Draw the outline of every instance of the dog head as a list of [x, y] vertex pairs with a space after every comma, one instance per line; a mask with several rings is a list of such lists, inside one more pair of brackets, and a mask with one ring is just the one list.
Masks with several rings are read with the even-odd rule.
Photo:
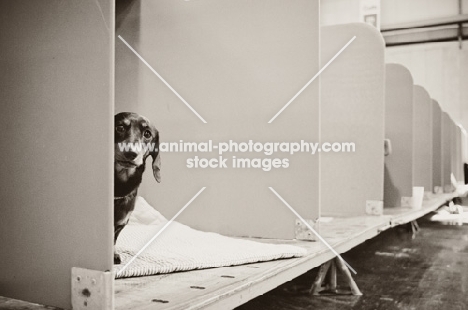
[[146, 159], [150, 154], [153, 160], [152, 165], [154, 177], [159, 184], [161, 180], [160, 170], [161, 162], [159, 151], [159, 132], [151, 122], [146, 118], [135, 113], [123, 112], [115, 115], [114, 145], [115, 153], [115, 167], [122, 169], [127, 169], [136, 168], [144, 165]]

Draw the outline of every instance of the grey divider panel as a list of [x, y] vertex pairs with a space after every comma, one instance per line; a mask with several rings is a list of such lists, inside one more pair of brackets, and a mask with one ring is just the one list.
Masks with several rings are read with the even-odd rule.
[[463, 178], [461, 174], [461, 131], [459, 126], [454, 122], [453, 121], [452, 136], [452, 171], [457, 182], [462, 182]]
[[461, 127], [457, 124], [455, 128], [456, 128], [455, 132], [456, 132], [455, 138], [456, 144], [456, 163], [457, 163], [456, 167], [456, 171], [457, 181], [460, 183], [464, 183], [463, 167], [462, 150], [462, 138], [463, 136]]
[[357, 36], [354, 42], [322, 73], [321, 88], [321, 132], [322, 142], [339, 143], [345, 142], [355, 143], [356, 149], [354, 153], [321, 153], [321, 213], [332, 215], [347, 215], [366, 214], [366, 200], [383, 201], [383, 168], [384, 156], [383, 152], [384, 132], [384, 80], [385, 76], [384, 53], [384, 43], [380, 34], [375, 28], [360, 23], [345, 25], [322, 27], [321, 34], [321, 59], [322, 65], [329, 61], [352, 37]]
[[457, 124], [456, 129], [457, 149], [456, 147], [457, 155], [457, 174], [458, 176], [457, 181], [460, 183], [464, 183], [463, 167], [462, 148], [462, 138], [463, 136], [461, 127]]
[[458, 181], [457, 165], [457, 159], [458, 161], [457, 154], [457, 127], [453, 119], [450, 119], [450, 129], [451, 145], [450, 149], [451, 151], [450, 155], [451, 159], [451, 172], [457, 181]]
[[2, 200], [0, 222], [0, 295], [66, 308], [70, 308], [71, 268], [76, 266], [103, 271], [112, 269], [112, 202], [112, 150], [114, 11], [112, 1], [21, 1], [0, 1], [0, 40], [3, 44], [0, 53], [2, 95], [1, 114], [2, 183], [0, 189]]
[[464, 166], [467, 161], [467, 157], [468, 149], [467, 147], [468, 143], [467, 139], [466, 132], [463, 126], [460, 126], [460, 138], [461, 144], [460, 149], [461, 147], [461, 152], [460, 156], [461, 156], [460, 162], [461, 168], [460, 174], [461, 173], [461, 180], [465, 185], [465, 170]]
[[442, 114], [440, 106], [436, 100], [432, 99], [432, 105], [433, 125], [432, 129], [433, 137], [433, 150], [432, 155], [433, 161], [432, 159], [433, 165], [433, 182], [434, 192], [436, 188], [443, 186], [442, 185], [442, 146], [441, 142], [442, 142], [441, 134]]
[[427, 91], [421, 86], [415, 84], [413, 91], [414, 108], [413, 123], [413, 186], [423, 186], [425, 191], [432, 192], [433, 187], [432, 183], [433, 171], [432, 157], [433, 149], [432, 128], [433, 124], [432, 117], [432, 101]]
[[385, 132], [385, 137], [391, 140], [392, 148], [392, 154], [385, 157], [384, 203], [384, 208], [401, 207], [401, 197], [412, 197], [413, 147], [413, 80], [411, 74], [408, 69], [401, 65], [395, 64], [386, 64], [386, 71]]
[[[298, 1], [261, 0], [222, 1], [214, 0], [182, 1], [164, 0], [135, 2], [119, 11], [117, 33], [130, 43], [163, 78], [206, 120], [206, 125], [172, 93], [145, 65], [138, 61], [132, 66], [135, 56], [119, 39], [116, 44], [116, 88], [121, 90], [116, 94], [116, 111], [131, 110], [145, 115], [155, 123], [161, 134], [161, 142], [203, 142], [212, 139], [215, 143], [232, 141], [289, 142], [300, 141], [319, 142], [319, 105], [318, 79], [313, 83], [271, 124], [266, 123], [319, 71], [319, 1], [302, 0]], [[271, 158], [289, 158], [289, 168], [273, 168], [268, 173], [258, 168], [245, 169], [231, 168], [233, 155], [239, 158], [265, 158], [261, 153], [224, 153], [228, 168], [216, 169], [186, 168], [186, 160], [195, 156], [202, 158], [219, 158], [215, 150], [211, 153], [162, 153], [162, 181], [159, 185], [153, 180], [151, 172], [146, 173], [140, 192], [150, 203], [167, 217], [171, 217], [180, 209], [203, 187], [208, 187], [177, 219], [195, 228], [229, 235], [286, 238], [294, 238], [295, 217], [267, 187], [272, 187], [306, 219], [316, 219], [319, 215], [318, 155], [275, 153]], [[120, 97], [123, 88], [131, 94]]]
[[451, 192], [451, 183], [452, 163], [451, 165], [452, 157], [451, 153], [452, 151], [451, 147], [452, 139], [452, 121], [450, 117], [446, 112], [442, 112], [441, 117], [441, 167], [442, 181], [442, 185], [444, 192]]

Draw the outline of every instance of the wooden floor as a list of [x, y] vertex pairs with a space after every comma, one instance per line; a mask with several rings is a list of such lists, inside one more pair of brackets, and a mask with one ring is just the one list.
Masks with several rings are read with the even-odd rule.
[[[304, 258], [288, 259], [233, 267], [217, 268], [137, 278], [119, 279], [115, 281], [115, 309], [127, 310], [136, 309], [231, 309], [244, 304], [253, 299], [253, 303], [259, 302], [255, 298], [270, 291], [287, 282], [304, 274], [332, 258], [334, 254], [320, 242], [303, 242], [283, 240], [266, 240], [255, 239], [262, 242], [285, 243], [297, 245], [307, 249], [308, 253]], [[394, 209], [386, 210], [385, 214], [380, 216], [361, 216], [350, 218], [335, 218], [329, 222], [321, 223], [319, 229], [320, 235], [331, 244], [337, 252], [344, 253], [375, 237], [389, 228], [412, 221], [434, 210], [454, 196], [451, 194], [444, 194], [424, 202], [423, 208], [419, 210], [403, 209]], [[33, 305], [29, 308], [25, 308], [24, 304], [15, 308], [9, 300], [0, 298], [0, 309], [37, 309], [41, 309]], [[359, 273], [372, 272], [375, 277], [379, 277], [381, 273], [360, 269]], [[354, 262], [350, 260], [351, 266], [356, 269], [360, 266], [359, 261]], [[264, 307], [244, 309], [270, 309]], [[3, 306], [10, 302], [7, 308]]]

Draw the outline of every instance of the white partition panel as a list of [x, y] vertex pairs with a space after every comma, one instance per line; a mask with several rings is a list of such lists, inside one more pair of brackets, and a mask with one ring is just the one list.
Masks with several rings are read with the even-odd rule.
[[[144, 65], [121, 40], [116, 42], [116, 111], [130, 110], [147, 116], [159, 129], [162, 142], [230, 142], [284, 142], [319, 142], [319, 79], [315, 80], [271, 123], [267, 122], [319, 71], [319, 1], [301, 0], [292, 2], [283, 0], [235, 1], [203, 0], [191, 1], [147, 1], [121, 2], [117, 17], [117, 35], [121, 35], [208, 123], [203, 123], [155, 74]], [[295, 216], [267, 187], [272, 187], [306, 219], [316, 219], [319, 215], [319, 156], [306, 153], [289, 154], [279, 151], [269, 156], [259, 153], [227, 152], [222, 155], [226, 162], [227, 168], [187, 168], [187, 160], [196, 156], [210, 159], [219, 157], [217, 150], [206, 153], [162, 153], [162, 183], [156, 184], [150, 171], [145, 175], [140, 193], [156, 208], [170, 218], [191, 199], [203, 186], [207, 188], [177, 220], [196, 228], [230, 235], [284, 238], [294, 238]], [[289, 160], [288, 165], [266, 171], [261, 168], [233, 168], [233, 155], [237, 158], [249, 158]]]
[[433, 150], [432, 154], [433, 170], [433, 182], [434, 192], [439, 192], [439, 189], [442, 188], [442, 135], [441, 137], [442, 113], [441, 108], [436, 100], [432, 99], [432, 105], [433, 125], [432, 129], [433, 137]]
[[433, 147], [432, 128], [433, 124], [432, 115], [432, 101], [427, 91], [421, 86], [415, 84], [413, 91], [414, 108], [413, 121], [413, 186], [424, 187], [425, 192], [432, 192], [433, 188], [433, 184], [432, 180], [433, 176], [433, 168], [432, 159]]
[[455, 123], [454, 122], [453, 143], [453, 153], [454, 151], [453, 158], [454, 161], [453, 166], [453, 172], [457, 182], [459, 183], [463, 182], [462, 166], [461, 141], [461, 128]]
[[386, 71], [385, 132], [385, 137], [391, 140], [392, 152], [390, 155], [385, 157], [384, 205], [385, 208], [391, 208], [411, 205], [413, 174], [413, 80], [411, 74], [408, 69], [401, 65], [395, 64], [386, 64]]
[[112, 269], [113, 218], [113, 101], [114, 1], [66, 1], [52, 0], [38, 1], [16, 0], [12, 1], [0, 1], [0, 66], [2, 74], [0, 81], [2, 102], [0, 106], [2, 121], [0, 125], [2, 157], [0, 168], [2, 175], [0, 190], [1, 204], [0, 229], [0, 295], [67, 309], [71, 308], [71, 267], [78, 267], [104, 271]]
[[461, 157], [462, 173], [463, 179], [462, 179], [465, 185], [467, 183], [466, 180], [465, 173], [466, 175], [466, 170], [465, 166], [467, 162], [468, 164], [468, 138], [466, 132], [466, 130], [462, 127], [460, 127], [461, 131]]
[[452, 191], [451, 179], [452, 167], [452, 133], [453, 123], [450, 117], [446, 112], [442, 112], [441, 117], [441, 162], [442, 184], [443, 189], [446, 193]]
[[463, 160], [463, 149], [462, 151], [463, 143], [463, 137], [462, 128], [457, 123], [456, 128], [456, 145], [457, 161], [457, 165], [456, 170], [457, 168], [457, 181], [460, 183], [464, 184]]
[[451, 117], [450, 127], [451, 145], [450, 149], [451, 151], [451, 174], [453, 174], [453, 176], [457, 181], [458, 183], [458, 176], [459, 178], [458, 171], [458, 166], [457, 141], [457, 127], [455, 123]]
[[331, 59], [352, 37], [357, 36], [354, 42], [322, 73], [321, 88], [321, 134], [323, 142], [355, 143], [355, 153], [344, 152], [340, 153], [322, 153], [321, 162], [321, 213], [332, 215], [347, 215], [366, 214], [366, 202], [383, 202], [383, 169], [384, 155], [383, 151], [384, 131], [384, 83], [385, 75], [384, 52], [384, 42], [379, 32], [373, 27], [363, 24], [350, 24], [345, 25], [322, 27], [321, 33], [321, 61], [323, 65]]

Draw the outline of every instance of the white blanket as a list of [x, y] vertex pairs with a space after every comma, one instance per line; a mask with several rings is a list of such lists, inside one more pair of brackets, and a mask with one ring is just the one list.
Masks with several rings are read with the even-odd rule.
[[[223, 236], [219, 234], [199, 231], [174, 221], [152, 242], [150, 246], [135, 259], [117, 278], [150, 275], [205, 268], [229, 266], [286, 258], [300, 257], [306, 254], [306, 250], [300, 247], [288, 245], [269, 244]], [[116, 276], [119, 271], [168, 221], [145, 201], [142, 197], [138, 197], [134, 211], [127, 226], [122, 231], [117, 241], [116, 248], [122, 259], [122, 264], [114, 266]]]

